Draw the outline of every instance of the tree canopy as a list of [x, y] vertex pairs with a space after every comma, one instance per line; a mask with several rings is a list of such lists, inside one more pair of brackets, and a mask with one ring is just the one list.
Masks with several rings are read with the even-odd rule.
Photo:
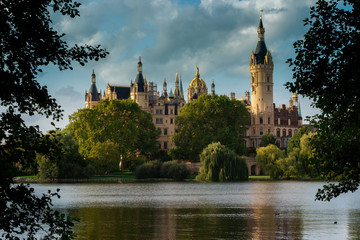
[[[38, 126], [27, 126], [22, 117], [24, 115], [40, 114], [58, 121], [62, 116], [62, 109], [48, 93], [46, 86], [41, 86], [36, 79], [38, 73], [42, 71], [42, 67], [52, 64], [58, 66], [60, 70], [72, 69], [72, 63], [77, 62], [83, 65], [89, 60], [97, 60], [106, 56], [107, 52], [99, 46], [79, 45], [69, 46], [64, 40], [65, 34], [59, 33], [52, 28], [51, 14], [59, 13], [72, 18], [79, 16], [79, 9], [80, 3], [70, 0], [45, 0], [41, 1], [23, 0], [2, 0], [0, 4], [0, 83], [1, 87], [0, 96], [1, 111], [0, 116], [0, 166], [0, 208], [1, 212], [0, 221], [0, 228], [5, 232], [1, 234], [7, 238], [13, 238], [20, 234], [27, 234], [29, 238], [33, 238], [38, 231], [42, 229], [45, 233], [43, 238], [51, 238], [60, 237], [67, 238], [72, 237], [71, 226], [72, 222], [57, 212], [51, 209], [51, 195], [46, 195], [42, 200], [34, 195], [34, 190], [22, 185], [11, 185], [15, 172], [15, 164], [19, 162], [25, 167], [36, 165], [35, 158], [37, 152], [45, 153], [49, 151], [48, 145], [41, 141], [42, 135]], [[47, 224], [49, 228], [44, 228]]]
[[213, 142], [219, 142], [234, 151], [239, 155], [244, 154], [246, 150], [243, 138], [250, 119], [249, 113], [245, 106], [240, 102], [235, 100], [231, 100], [226, 96], [211, 95], [203, 94], [196, 101], [192, 101], [181, 109], [179, 114], [176, 119], [177, 132], [171, 137], [176, 146], [171, 150], [175, 158], [184, 159], [195, 161], [199, 159], [199, 155], [203, 149]]
[[277, 179], [282, 177], [283, 173], [278, 162], [279, 159], [281, 159], [285, 158], [285, 152], [284, 150], [280, 150], [277, 146], [273, 144], [270, 144], [265, 147], [260, 147], [256, 149], [257, 154], [256, 157], [256, 161], [260, 163], [260, 167], [265, 170], [269, 174], [271, 178]]
[[71, 135], [59, 130], [51, 131], [42, 138], [42, 141], [48, 141], [49, 147], [49, 151], [46, 153], [37, 153], [37, 162], [39, 166], [39, 177], [42, 178], [88, 178], [93, 173], [93, 169], [88, 164], [85, 160], [83, 156], [79, 152], [79, 146], [75, 142]]
[[264, 147], [270, 144], [276, 144], [276, 138], [273, 134], [269, 133], [267, 133], [263, 134], [263, 135], [259, 146], [262, 147]]
[[140, 108], [138, 104], [131, 100], [101, 100], [97, 105], [91, 108], [80, 109], [69, 117], [71, 123], [66, 127], [67, 131], [71, 132], [78, 143], [80, 147], [80, 152], [87, 157], [95, 157], [99, 155], [93, 151], [104, 149], [104, 142], [109, 148], [109, 141], [113, 143], [112, 147], [116, 145], [119, 155], [117, 156], [119, 164], [121, 158], [124, 160], [128, 160], [137, 156], [141, 156], [147, 158], [157, 151], [157, 139], [160, 133], [154, 126], [151, 115]]
[[201, 181], [218, 181], [222, 182], [226, 181], [243, 180], [248, 180], [248, 169], [245, 158], [240, 158], [236, 153], [220, 143], [220, 142], [210, 144], [201, 152], [200, 158], [202, 165], [199, 172], [197, 179]]
[[287, 88], [292, 92], [296, 92], [310, 98], [313, 102], [313, 106], [321, 110], [321, 113], [312, 118], [312, 125], [317, 128], [318, 134], [312, 138], [311, 144], [315, 147], [314, 164], [319, 166], [322, 175], [330, 180], [338, 180], [338, 182], [325, 185], [323, 189], [319, 189], [316, 198], [320, 200], [329, 200], [345, 192], [358, 190], [360, 180], [360, 89], [358, 85], [360, 78], [360, 2], [356, 0], [318, 0], [310, 11], [310, 17], [304, 20], [308, 30], [303, 39], [294, 43], [296, 58], [288, 60], [293, 72], [294, 82], [287, 82]]
[[307, 126], [303, 126], [303, 127], [298, 130], [300, 131], [298, 131], [292, 136], [288, 142], [287, 147], [287, 153], [290, 154], [293, 150], [295, 148], [300, 148], [300, 139], [301, 139], [303, 135], [308, 134], [310, 132], [310, 128]]

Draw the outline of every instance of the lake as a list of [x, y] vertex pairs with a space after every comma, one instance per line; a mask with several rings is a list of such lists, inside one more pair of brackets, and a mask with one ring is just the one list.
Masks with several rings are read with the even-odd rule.
[[31, 184], [39, 194], [50, 189], [60, 188], [61, 198], [54, 201], [54, 206], [58, 209], [80, 219], [74, 229], [79, 239], [229, 239], [360, 239], [360, 192], [350, 193], [341, 196], [329, 202], [314, 201], [315, 192], [325, 183], [320, 182], [282, 181], [251, 181], [236, 183], [202, 183], [188, 182], [180, 183], [176, 182], [158, 183], [104, 183], [58, 184]]

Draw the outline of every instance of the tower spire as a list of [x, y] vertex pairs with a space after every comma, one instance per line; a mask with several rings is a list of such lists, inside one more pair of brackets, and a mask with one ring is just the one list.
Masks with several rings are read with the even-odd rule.
[[166, 78], [164, 78], [163, 89], [163, 96], [165, 96], [166, 98], [167, 94], [167, 87]]
[[142, 73], [142, 67], [141, 56], [139, 56], [138, 69], [138, 73]]
[[96, 83], [96, 76], [94, 72], [94, 70], [93, 68], [93, 72], [91, 76], [91, 83], [94, 84]]
[[258, 28], [257, 33], [258, 31], [258, 41], [264, 41], [264, 36], [265, 30], [263, 26], [262, 20], [262, 16], [263, 10], [260, 10], [260, 19]]
[[183, 90], [182, 81], [181, 74], [180, 76], [180, 91], [182, 99], [184, 96]]
[[215, 87], [214, 80], [212, 80], [211, 89], [211, 95], [215, 95]]

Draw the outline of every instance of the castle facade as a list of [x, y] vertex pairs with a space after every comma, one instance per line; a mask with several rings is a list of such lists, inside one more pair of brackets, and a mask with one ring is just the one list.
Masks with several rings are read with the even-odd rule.
[[[302, 125], [302, 119], [299, 100], [297, 94], [294, 93], [288, 107], [284, 104], [277, 107], [273, 102], [273, 87], [274, 83], [273, 74], [274, 65], [270, 51], [268, 51], [265, 42], [265, 29], [262, 22], [262, 17], [261, 16], [258, 29], [257, 28], [258, 38], [256, 49], [251, 53], [250, 62], [250, 82], [251, 92], [245, 92], [245, 97], [239, 100], [247, 107], [251, 116], [251, 122], [246, 134], [245, 140], [246, 146], [255, 148], [259, 146], [263, 134], [270, 133], [276, 136], [276, 144], [281, 147], [286, 147], [288, 141], [299, 129]], [[141, 108], [152, 115], [155, 126], [161, 130], [161, 134], [158, 140], [159, 151], [166, 151], [174, 146], [170, 138], [176, 131], [175, 119], [180, 110], [186, 103], [182, 85], [182, 81], [176, 72], [175, 79], [175, 90], [168, 93], [166, 79], [164, 79], [162, 93], [157, 91], [157, 85], [153, 82], [148, 82], [143, 75], [141, 58], [139, 56], [139, 61], [137, 67], [137, 74], [134, 82], [131, 81], [130, 86], [118, 86], [108, 84], [104, 92], [98, 92], [96, 85], [96, 76], [94, 72], [91, 76], [91, 86], [88, 92], [85, 92], [85, 107], [90, 108], [98, 104], [101, 99], [115, 99], [119, 100], [126, 99], [130, 99], [138, 103]], [[197, 99], [202, 94], [208, 94], [208, 89], [204, 80], [200, 78], [199, 67], [196, 67], [195, 77], [188, 86], [187, 101], [190, 102]], [[213, 80], [211, 87], [211, 94], [215, 94], [215, 85]], [[231, 98], [235, 100], [235, 93], [231, 93]]]

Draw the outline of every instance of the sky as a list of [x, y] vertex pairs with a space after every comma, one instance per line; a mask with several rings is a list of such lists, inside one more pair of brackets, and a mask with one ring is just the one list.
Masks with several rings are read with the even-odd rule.
[[[64, 128], [68, 123], [68, 116], [84, 106], [84, 94], [90, 87], [92, 70], [95, 71], [98, 91], [105, 90], [107, 84], [129, 86], [131, 81], [137, 76], [137, 63], [140, 55], [143, 63], [143, 73], [148, 81], [156, 83], [161, 93], [164, 78], [166, 78], [168, 90], [174, 89], [176, 71], [180, 75], [183, 82], [184, 92], [187, 96], [187, 86], [195, 76], [197, 65], [199, 68], [201, 77], [206, 83], [209, 90], [213, 79], [217, 94], [230, 96], [230, 92], [235, 92], [237, 98], [242, 98], [250, 88], [250, 73], [249, 66], [251, 51], [255, 50], [257, 42], [257, 30], [261, 10], [263, 10], [262, 18], [265, 31], [265, 42], [274, 60], [274, 104], [288, 104], [292, 94], [284, 86], [285, 82], [292, 81], [292, 72], [285, 60], [294, 57], [293, 43], [304, 36], [306, 29], [303, 25], [303, 20], [309, 16], [309, 8], [316, 0], [120, 0], [83, 0], [80, 9], [80, 17], [73, 19], [56, 14], [52, 15], [54, 29], [66, 33], [65, 39], [70, 46], [77, 44], [99, 44], [110, 53], [106, 59], [90, 62], [84, 66], [74, 63], [73, 70], [59, 71], [56, 66], [45, 67], [37, 79], [40, 84], [47, 86], [50, 93], [64, 109], [64, 120], [55, 123], [57, 127]], [[41, 130], [46, 131], [53, 128], [50, 120], [40, 116], [27, 118], [28, 123], [40, 126]], [[317, 114], [319, 110], [311, 108], [311, 101], [299, 95], [303, 118]]]

